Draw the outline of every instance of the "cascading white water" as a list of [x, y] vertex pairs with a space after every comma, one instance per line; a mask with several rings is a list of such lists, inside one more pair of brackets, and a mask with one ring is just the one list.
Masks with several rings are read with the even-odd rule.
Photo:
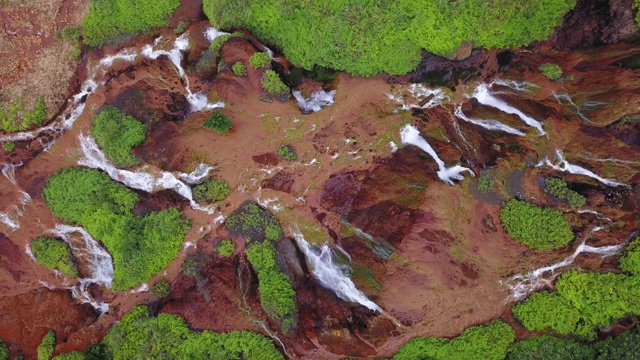
[[518, 92], [525, 92], [530, 93], [531, 91], [527, 88], [538, 88], [539, 86], [535, 84], [525, 81], [518, 81], [506, 79], [497, 79], [492, 82], [492, 84], [508, 87]]
[[228, 35], [229, 33], [221, 31], [217, 29], [212, 27], [208, 27], [204, 32], [205, 36], [210, 43], [214, 41], [217, 38], [224, 35]]
[[13, 204], [8, 213], [0, 212], [0, 223], [4, 224], [14, 231], [20, 228], [19, 220], [24, 213], [27, 203], [31, 200], [31, 196], [27, 193], [19, 189], [20, 193], [20, 197], [19, 204]]
[[3, 165], [2, 169], [2, 173], [13, 185], [17, 185], [15, 175], [15, 169], [22, 166], [24, 162], [20, 162], [16, 164], [10, 164], [8, 163]]
[[354, 302], [364, 306], [371, 310], [382, 312], [383, 310], [376, 304], [367, 298], [365, 294], [357, 288], [353, 282], [347, 275], [351, 270], [348, 265], [340, 264], [335, 261], [335, 255], [332, 249], [325, 242], [320, 249], [318, 249], [310, 245], [299, 231], [291, 229], [291, 233], [296, 241], [298, 246], [305, 255], [313, 271], [313, 275], [319, 282], [322, 286], [334, 291], [338, 297], [345, 301]]
[[420, 134], [417, 128], [409, 124], [408, 124], [402, 128], [400, 133], [403, 144], [410, 144], [418, 147], [430, 155], [436, 162], [439, 168], [437, 174], [440, 179], [447, 184], [452, 185], [454, 184], [454, 180], [464, 180], [463, 172], [469, 172], [472, 176], [476, 176], [471, 169], [458, 165], [447, 168], [443, 161], [438, 156], [434, 149], [430, 145]]
[[[603, 257], [610, 256], [617, 254], [624, 249], [625, 244], [596, 247], [586, 245], [586, 242], [593, 233], [603, 229], [600, 227], [596, 227], [590, 233], [575, 250], [571, 255], [562, 261], [551, 265], [542, 267], [531, 271], [525, 274], [519, 274], [510, 278], [506, 283], [512, 293], [511, 298], [516, 301], [521, 300], [531, 293], [546, 286], [551, 286], [553, 281], [559, 274], [553, 272], [556, 270], [571, 265], [581, 253], [592, 253], [602, 255]], [[542, 277], [546, 273], [550, 273], [550, 277]]]
[[147, 166], [133, 171], [118, 169], [107, 159], [105, 154], [100, 150], [93, 137], [79, 134], [80, 146], [83, 156], [78, 162], [78, 164], [92, 168], [100, 169], [108, 174], [111, 178], [124, 184], [128, 187], [144, 191], [150, 193], [159, 190], [171, 189], [189, 201], [192, 208], [198, 210], [205, 211], [210, 214], [214, 213], [216, 209], [203, 207], [196, 203], [193, 199], [191, 188], [186, 184], [177, 178], [190, 175], [181, 173], [177, 176], [170, 172], [163, 171]]
[[[80, 227], [59, 224], [51, 231], [54, 235], [63, 239], [71, 248], [74, 257], [84, 259], [89, 266], [89, 277], [80, 279], [79, 283], [75, 286], [70, 288], [74, 297], [83, 303], [88, 303], [103, 314], [109, 310], [109, 306], [107, 303], [95, 300], [88, 290], [88, 286], [93, 283], [110, 288], [112, 283], [114, 274], [113, 263], [111, 255], [104, 249], [100, 245], [86, 230]], [[83, 247], [76, 246], [70, 239], [71, 233], [78, 233], [82, 236], [83, 242]]]
[[548, 156], [544, 158], [541, 162], [535, 166], [538, 167], [545, 165], [549, 166], [557, 171], [566, 172], [573, 174], [582, 175], [592, 178], [608, 186], [616, 187], [621, 186], [626, 186], [625, 184], [616, 180], [604, 178], [596, 174], [589, 170], [579, 166], [571, 164], [566, 160], [562, 151], [558, 149], [556, 149], [555, 153], [557, 161], [556, 165], [550, 160]]
[[520, 136], [525, 136], [525, 134], [519, 130], [504, 124], [494, 119], [483, 120], [479, 119], [470, 118], [465, 115], [462, 111], [461, 106], [457, 106], [455, 112], [455, 116], [462, 120], [482, 127], [488, 130], [495, 131], [503, 131], [512, 134]]
[[389, 99], [400, 105], [402, 110], [409, 110], [413, 108], [431, 108], [439, 105], [451, 99], [446, 95], [442, 89], [438, 88], [433, 89], [426, 87], [422, 84], [412, 84], [406, 89], [410, 94], [418, 103], [409, 102], [405, 101], [404, 97], [401, 90], [396, 93], [388, 93], [386, 94]]
[[495, 108], [503, 112], [517, 116], [529, 126], [537, 129], [540, 135], [546, 135], [546, 132], [544, 131], [540, 122], [525, 114], [518, 109], [497, 98], [490, 93], [488, 84], [479, 84], [474, 91], [472, 96], [481, 104]]
[[554, 92], [553, 95], [554, 99], [560, 104], [562, 105], [563, 100], [574, 107], [577, 115], [583, 120], [587, 122], [592, 122], [583, 114], [582, 114], [581, 110], [573, 101], [569, 94], [565, 93], [560, 93]]
[[114, 60], [122, 60], [128, 62], [134, 61], [138, 54], [135, 50], [131, 49], [124, 49], [124, 50], [114, 55], [108, 56], [100, 60], [100, 65], [108, 67], [112, 67]]
[[201, 183], [208, 178], [210, 173], [213, 168], [205, 163], [199, 163], [196, 167], [192, 173], [186, 174], [181, 174], [180, 177], [184, 182], [190, 185], [196, 185]]
[[578, 210], [576, 211], [580, 214], [586, 213], [595, 215], [598, 219], [606, 220], [610, 222], [612, 221], [612, 219], [599, 212], [593, 210], [585, 209], [581, 209], [583, 210]]
[[319, 89], [312, 94], [310, 98], [307, 99], [303, 97], [300, 91], [293, 90], [292, 93], [297, 102], [298, 106], [302, 111], [304, 113], [316, 112], [320, 111], [322, 107], [328, 106], [334, 103], [335, 90], [328, 91], [328, 92], [322, 89]]

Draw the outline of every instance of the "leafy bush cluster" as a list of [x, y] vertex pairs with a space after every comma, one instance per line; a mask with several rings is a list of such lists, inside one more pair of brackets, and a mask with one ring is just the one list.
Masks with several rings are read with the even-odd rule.
[[573, 341], [548, 335], [544, 335], [523, 340], [514, 344], [507, 355], [506, 360], [565, 360], [569, 359], [578, 360], [595, 360], [596, 351], [592, 347]]
[[85, 355], [84, 359], [89, 359], [87, 355], [96, 356], [90, 359], [108, 359], [118, 360], [141, 359], [214, 359], [237, 360], [284, 360], [283, 356], [276, 348], [271, 340], [259, 334], [248, 331], [237, 331], [226, 333], [202, 332], [190, 330], [182, 317], [176, 315], [163, 313], [156, 317], [150, 316], [147, 306], [138, 305], [119, 322], [111, 328], [101, 344], [91, 346], [84, 354], [76, 352], [59, 356], [55, 360], [75, 360], [83, 357], [71, 357], [67, 355]]
[[493, 179], [489, 174], [485, 173], [479, 176], [477, 186], [478, 191], [483, 192], [488, 192], [492, 190], [494, 185], [494, 183]]
[[287, 97], [290, 90], [287, 85], [284, 84], [277, 73], [272, 70], [266, 70], [261, 79], [261, 83], [262, 87], [268, 94], [281, 98]]
[[470, 359], [501, 360], [505, 358], [508, 348], [513, 342], [515, 338], [515, 334], [512, 328], [504, 322], [497, 320], [488, 324], [467, 328], [459, 337], [452, 339], [425, 337], [419, 337], [412, 340], [403, 346], [392, 359], [397, 360], [412, 360], [421, 359], [428, 360], [432, 359], [437, 360], [466, 360]]
[[301, 0], [258, 0], [252, 1], [230, 0], [204, 0], [204, 10], [214, 27], [221, 28], [249, 28], [258, 36], [281, 47], [289, 60], [308, 69], [316, 65], [342, 70], [359, 75], [374, 75], [380, 72], [403, 74], [412, 70], [419, 64], [422, 48], [437, 55], [450, 56], [466, 41], [487, 48], [515, 46], [523, 46], [535, 40], [545, 39], [561, 21], [564, 14], [575, 6], [575, 0], [461, 0], [455, 1], [423, 0], [339, 0], [316, 2]]
[[634, 241], [629, 244], [625, 250], [625, 252], [620, 259], [620, 268], [625, 271], [631, 274], [636, 276], [640, 275], [640, 238], [636, 238]]
[[151, 290], [154, 295], [159, 298], [164, 298], [169, 295], [170, 291], [170, 284], [164, 279], [160, 279], [152, 286]]
[[9, 354], [10, 356], [9, 350], [5, 344], [4, 346], [4, 343], [2, 339], [0, 339], [0, 360], [9, 360]]
[[264, 52], [255, 52], [249, 59], [249, 63], [251, 67], [251, 68], [256, 69], [264, 67], [271, 63], [271, 58], [268, 53]]
[[50, 269], [56, 269], [65, 274], [72, 276], [78, 276], [78, 272], [76, 266], [75, 261], [70, 248], [66, 242], [57, 239], [41, 236], [34, 239], [31, 243], [31, 250], [36, 260], [41, 264]]
[[254, 202], [246, 202], [227, 219], [226, 226], [231, 235], [236, 236], [242, 235], [250, 245], [246, 251], [247, 257], [258, 277], [261, 304], [264, 310], [272, 316], [278, 318], [282, 321], [282, 329], [287, 332], [293, 323], [295, 312], [295, 292], [292, 288], [289, 279], [281, 270], [278, 264], [276, 250], [273, 243], [283, 236], [282, 230], [276, 218], [267, 210], [261, 208]]
[[230, 192], [230, 188], [228, 184], [225, 180], [219, 179], [213, 180], [208, 180], [203, 183], [198, 185], [193, 188], [193, 196], [195, 200], [200, 201], [219, 201], [224, 199]]
[[240, 62], [235, 62], [232, 66], [232, 70], [235, 75], [241, 77], [246, 76], [247, 74], [247, 70], [244, 64]]
[[13, 152], [14, 151], [16, 146], [15, 142], [10, 141], [6, 141], [8, 142], [3, 143], [2, 147], [4, 148], [2, 149], [9, 153]]
[[204, 128], [214, 129], [213, 130], [219, 133], [227, 133], [228, 131], [233, 125], [229, 118], [218, 110], [211, 114], [205, 122], [204, 124]]
[[289, 161], [294, 161], [298, 158], [292, 146], [290, 145], [283, 145], [278, 148], [277, 153], [277, 154], [281, 159]]
[[545, 186], [544, 191], [557, 198], [561, 200], [567, 201], [570, 206], [574, 208], [584, 206], [586, 203], [586, 198], [578, 193], [574, 191], [569, 189], [567, 183], [561, 179], [552, 177], [550, 177], [545, 179]]
[[126, 289], [146, 281], [169, 264], [177, 254], [185, 236], [190, 228], [189, 220], [182, 218], [182, 212], [175, 208], [140, 216], [133, 215], [131, 211], [138, 200], [137, 194], [123, 185], [110, 179], [108, 175], [95, 169], [67, 168], [58, 171], [49, 177], [44, 192], [45, 201], [53, 213], [65, 222], [81, 225], [95, 238], [101, 241], [112, 255], [114, 264], [114, 274], [113, 289], [117, 291]]
[[[23, 131], [32, 128], [34, 125], [39, 126], [43, 124], [46, 119], [46, 108], [43, 97], [37, 99], [34, 109], [31, 111], [23, 111], [24, 104], [20, 101], [15, 101], [9, 104], [0, 104], [0, 130], [7, 132]], [[22, 119], [20, 119], [20, 114], [22, 115]]]
[[83, 21], [84, 43], [90, 46], [100, 46], [107, 43], [113, 43], [121, 41], [127, 36], [134, 35], [154, 28], [168, 25], [167, 17], [171, 15], [180, 4], [180, 0], [91, 0], [88, 14]]
[[146, 137], [146, 126], [136, 119], [123, 113], [120, 109], [112, 106], [104, 106], [94, 120], [92, 126], [92, 133], [97, 143], [107, 156], [115, 165], [125, 167], [137, 164], [140, 160], [131, 154], [131, 149], [144, 141]]
[[227, 257], [232, 256], [235, 250], [235, 245], [231, 240], [227, 239], [222, 239], [224, 240], [221, 240], [216, 249], [219, 254], [224, 257]]
[[500, 213], [500, 220], [508, 235], [517, 241], [538, 251], [545, 251], [560, 248], [566, 245], [572, 240], [574, 236], [568, 223], [561, 212], [553, 209], [541, 208], [519, 200], [513, 199], [503, 203]]
[[550, 80], [556, 80], [561, 78], [562, 74], [562, 70], [558, 65], [549, 63], [546, 63], [539, 66], [538, 69], [539, 70]]
[[44, 337], [41, 343], [37, 348], [37, 360], [50, 360], [53, 354], [56, 341], [55, 334], [54, 330], [50, 330]]

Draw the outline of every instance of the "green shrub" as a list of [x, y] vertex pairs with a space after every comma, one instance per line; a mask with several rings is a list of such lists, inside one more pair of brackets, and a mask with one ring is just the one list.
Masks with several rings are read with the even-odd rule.
[[636, 276], [640, 275], [640, 236], [630, 243], [625, 250], [624, 254], [620, 258], [620, 268]]
[[558, 65], [549, 63], [545, 63], [545, 64], [540, 65], [538, 69], [539, 70], [550, 80], [555, 80], [559, 79], [562, 75], [562, 70]]
[[198, 185], [193, 188], [193, 196], [195, 200], [200, 201], [219, 201], [224, 199], [230, 192], [230, 188], [228, 184], [225, 180], [219, 179], [213, 180], [208, 180], [203, 183]]
[[50, 269], [56, 269], [65, 274], [72, 276], [78, 276], [78, 272], [76, 266], [71, 250], [67, 243], [57, 239], [40, 236], [34, 239], [31, 243], [31, 250], [36, 260], [41, 264]]
[[562, 334], [569, 334], [588, 339], [596, 338], [594, 328], [608, 326], [614, 321], [631, 314], [640, 314], [640, 303], [636, 300], [640, 295], [640, 277], [609, 273], [588, 273], [576, 270], [570, 270], [560, 276], [556, 284], [557, 293], [535, 293], [528, 299], [513, 308], [513, 313], [523, 324], [528, 329], [534, 331], [541, 331], [552, 329]]
[[277, 154], [281, 159], [289, 161], [294, 161], [298, 158], [292, 146], [290, 145], [283, 145], [278, 148], [277, 153]]
[[65, 26], [61, 31], [56, 32], [56, 37], [60, 40], [74, 42], [79, 40], [79, 39], [82, 35], [83, 31], [82, 27], [69, 26]]
[[117, 108], [110, 106], [104, 106], [94, 120], [92, 127], [92, 133], [97, 143], [107, 156], [115, 165], [124, 167], [133, 165], [138, 163], [140, 160], [131, 154], [131, 149], [144, 141], [146, 137], [146, 126], [134, 118], [125, 114]]
[[171, 15], [180, 4], [180, 0], [138, 0], [134, 1], [126, 0], [91, 0], [89, 10], [83, 22], [84, 43], [90, 46], [100, 46], [107, 43], [121, 42], [126, 36], [135, 35], [147, 30], [168, 25], [166, 18]]
[[159, 298], [164, 298], [169, 295], [170, 291], [170, 284], [164, 279], [159, 279], [153, 286], [151, 290], [154, 295]]
[[9, 350], [7, 346], [4, 343], [2, 339], [0, 339], [0, 360], [9, 360]]
[[6, 141], [8, 142], [3, 143], [3, 148], [6, 152], [10, 153], [14, 151], [16, 146], [15, 142], [10, 141]]
[[232, 67], [232, 70], [235, 75], [240, 77], [248, 75], [247, 74], [247, 70], [244, 64], [240, 62], [235, 62]]
[[561, 200], [567, 201], [571, 207], [575, 208], [584, 206], [586, 203], [586, 198], [578, 193], [569, 189], [567, 183], [559, 178], [550, 177], [545, 179], [545, 186], [544, 191], [557, 198]]
[[276, 218], [267, 210], [261, 208], [254, 202], [250, 201], [245, 203], [241, 206], [229, 216], [225, 223], [227, 229], [232, 236], [243, 236], [246, 241], [250, 242], [254, 241], [261, 242], [266, 240], [271, 241], [278, 241], [282, 236], [283, 232]]
[[637, 25], [640, 26], [640, 10], [639, 12], [640, 6], [640, 0], [634, 0], [634, 1], [632, 5], [632, 9], [636, 11], [636, 15], [635, 20]]
[[113, 355], [113, 360], [138, 359], [215, 359], [244, 360], [279, 360], [284, 358], [275, 347], [272, 341], [262, 335], [246, 331], [237, 331], [226, 333], [215, 333], [207, 331], [197, 332], [189, 329], [183, 318], [174, 314], [161, 313], [156, 317], [150, 316], [147, 307], [138, 305], [110, 329], [103, 342]]
[[114, 274], [113, 289], [117, 292], [147, 281], [171, 262], [177, 254], [186, 234], [190, 228], [190, 221], [182, 217], [182, 212], [174, 208], [141, 216], [132, 215], [131, 211], [138, 200], [136, 193], [119, 183], [110, 179], [108, 175], [96, 169], [69, 168], [58, 171], [49, 177], [43, 192], [44, 198], [51, 211], [64, 222], [82, 225], [94, 238], [101, 241], [112, 255], [114, 264]]
[[492, 190], [493, 189], [494, 183], [493, 179], [489, 174], [485, 173], [486, 174], [481, 174], [478, 179], [477, 187], [479, 192], [488, 192]]
[[459, 337], [452, 339], [425, 337], [419, 337], [412, 340], [403, 346], [392, 359], [396, 360], [466, 360], [470, 359], [503, 360], [507, 352], [508, 347], [513, 343], [515, 336], [513, 329], [508, 325], [501, 321], [497, 320], [484, 325], [471, 327], [465, 330]]
[[221, 256], [226, 257], [232, 256], [235, 250], [235, 245], [231, 240], [227, 239], [223, 239], [223, 241], [222, 239], [217, 247], [217, 251]]
[[219, 111], [215, 111], [213, 114], [208, 117], [204, 124], [204, 128], [214, 129], [213, 130], [219, 133], [227, 133], [232, 126], [230, 119]]
[[595, 343], [594, 346], [598, 353], [597, 360], [635, 360], [640, 352], [640, 331], [637, 327], [634, 329], [628, 330], [616, 337], [610, 337], [603, 341]]
[[270, 95], [276, 96], [281, 98], [288, 96], [290, 90], [282, 81], [279, 76], [275, 71], [271, 70], [266, 70], [261, 79], [262, 88]]
[[569, 359], [576, 360], [595, 360], [595, 352], [593, 348], [581, 344], [573, 341], [548, 335], [544, 335], [536, 337], [525, 339], [514, 344], [507, 355], [506, 360], [565, 360]]
[[251, 265], [258, 275], [260, 299], [261, 304], [264, 310], [273, 317], [281, 319], [283, 331], [288, 331], [293, 323], [295, 312], [295, 292], [292, 288], [288, 277], [281, 271], [276, 258], [276, 250], [271, 241], [264, 241], [266, 242], [252, 244], [246, 251], [247, 257]]
[[200, 267], [200, 263], [196, 257], [192, 255], [188, 255], [184, 260], [181, 266], [181, 268], [184, 274], [190, 277], [194, 278], [198, 276]]
[[374, 75], [380, 72], [402, 74], [412, 71], [420, 62], [422, 48], [437, 55], [450, 56], [465, 42], [471, 42], [476, 46], [488, 48], [517, 47], [526, 45], [533, 41], [546, 39], [561, 22], [564, 14], [575, 6], [575, 0], [462, 0], [452, 1], [430, 0], [365, 0], [361, 1], [343, 0], [312, 2], [304, 0], [275, 1], [203, 0], [204, 12], [216, 28], [248, 28], [259, 37], [278, 46], [291, 62], [310, 70], [315, 65], [342, 70], [358, 75]]
[[55, 360], [86, 360], [86, 357], [84, 353], [76, 351], [74, 351], [69, 353], [61, 354], [53, 358]]
[[574, 236], [568, 223], [561, 212], [556, 210], [538, 207], [519, 200], [513, 199], [503, 203], [500, 213], [501, 222], [510, 237], [514, 238], [517, 241], [538, 251], [545, 251], [560, 248], [566, 245], [572, 240]]
[[56, 341], [55, 334], [54, 330], [50, 330], [44, 337], [41, 343], [37, 348], [37, 360], [50, 360], [53, 354]]
[[[33, 127], [34, 125], [39, 126], [43, 124], [46, 119], [46, 108], [43, 97], [37, 99], [34, 109], [31, 111], [23, 111], [24, 104], [20, 101], [14, 101], [9, 104], [0, 104], [0, 129], [9, 132], [13, 132], [27, 130]], [[22, 119], [20, 119], [20, 114], [22, 115]]]
[[268, 53], [264, 52], [255, 52], [249, 59], [249, 63], [252, 69], [258, 69], [266, 66], [271, 63], [271, 58]]
[[174, 32], [175, 34], [179, 34], [183, 33], [188, 25], [188, 22], [186, 21], [180, 21], [180, 22], [176, 28], [175, 27]]

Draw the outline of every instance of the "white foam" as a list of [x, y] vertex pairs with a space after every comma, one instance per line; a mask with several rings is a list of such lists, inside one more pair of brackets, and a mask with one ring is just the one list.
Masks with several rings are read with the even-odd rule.
[[208, 179], [210, 172], [214, 168], [204, 163], [199, 163], [196, 167], [192, 173], [186, 174], [181, 174], [180, 177], [183, 181], [190, 185], [194, 185], [202, 183], [207, 177]]
[[367, 298], [365, 294], [357, 288], [348, 275], [351, 271], [350, 267], [344, 264], [340, 264], [335, 261], [335, 254], [325, 242], [319, 249], [312, 246], [305, 240], [303, 235], [298, 230], [291, 230], [291, 232], [301, 250], [305, 255], [310, 265], [313, 275], [323, 287], [333, 290], [339, 298], [343, 300], [357, 303], [366, 307], [371, 310], [382, 312], [382, 308]]
[[[394, 143], [396, 142], [390, 141], [389, 143], [390, 149], [392, 153], [396, 152], [398, 150], [398, 146]], [[337, 153], [336, 155], [338, 155]]]
[[525, 134], [519, 130], [504, 124], [494, 119], [488, 119], [484, 120], [471, 118], [467, 117], [462, 111], [461, 106], [458, 106], [455, 111], [455, 116], [462, 120], [482, 127], [488, 130], [495, 131], [501, 131], [520, 136], [525, 136]]
[[557, 163], [555, 164], [550, 160], [548, 156], [544, 158], [541, 162], [535, 166], [538, 167], [545, 165], [549, 166], [557, 171], [567, 172], [572, 174], [583, 175], [594, 179], [608, 186], [616, 187], [619, 186], [626, 186], [625, 184], [616, 180], [604, 178], [596, 174], [589, 170], [579, 166], [571, 164], [566, 160], [562, 151], [557, 149], [555, 151]]
[[418, 147], [430, 155], [436, 162], [439, 168], [437, 174], [440, 179], [447, 184], [452, 185], [454, 184], [454, 180], [464, 180], [463, 172], [469, 172], [472, 176], [476, 176], [471, 169], [458, 165], [447, 167], [427, 141], [421, 136], [417, 128], [416, 128], [410, 124], [408, 124], [402, 128], [400, 133], [403, 144], [410, 144]]
[[100, 65], [108, 67], [112, 66], [115, 60], [122, 60], [128, 62], [134, 61], [138, 54], [135, 50], [131, 49], [126, 49], [114, 55], [107, 56], [100, 60]]
[[[442, 104], [450, 99], [444, 92], [442, 89], [438, 88], [432, 89], [420, 84], [412, 84], [406, 89], [412, 98], [418, 102], [413, 102], [409, 100], [405, 100], [405, 95], [401, 89], [395, 93], [388, 93], [386, 94], [389, 99], [400, 105], [402, 110], [409, 110], [413, 108], [431, 108]], [[430, 97], [428, 101], [425, 100]], [[420, 103], [424, 103], [421, 106]]]
[[334, 103], [335, 90], [328, 91], [328, 92], [322, 89], [318, 89], [308, 99], [303, 97], [300, 91], [293, 90], [292, 93], [297, 102], [298, 106], [302, 111], [304, 113], [316, 112], [320, 111], [322, 107], [328, 106]]
[[212, 27], [208, 27], [204, 32], [205, 36], [210, 43], [214, 41], [217, 38], [224, 35], [228, 35], [229, 33], [217, 30], [217, 29]]
[[15, 170], [17, 167], [21, 167], [23, 164], [23, 162], [20, 162], [16, 164], [4, 164], [2, 168], [2, 172], [6, 179], [7, 178], [13, 185], [17, 185], [15, 177]]

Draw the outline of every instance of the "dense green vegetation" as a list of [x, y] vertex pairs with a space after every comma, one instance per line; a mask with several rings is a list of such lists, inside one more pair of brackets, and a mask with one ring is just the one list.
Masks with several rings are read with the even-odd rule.
[[625, 332], [616, 337], [610, 337], [603, 341], [598, 342], [594, 344], [597, 354], [596, 360], [635, 360], [640, 353], [640, 329], [636, 328]]
[[15, 142], [10, 141], [6, 141], [8, 142], [3, 143], [3, 150], [4, 150], [9, 153], [14, 151], [16, 146]]
[[630, 314], [640, 314], [640, 304], [637, 300], [640, 295], [640, 277], [621, 274], [607, 273], [589, 273], [576, 270], [571, 270], [561, 275], [556, 284], [557, 293], [544, 292], [532, 294], [530, 298], [512, 308], [515, 315], [528, 330], [541, 331], [552, 329], [562, 334], [569, 334], [592, 340], [595, 336], [595, 328], [609, 326], [612, 322]]
[[478, 191], [483, 192], [488, 192], [492, 190], [494, 185], [494, 183], [493, 179], [489, 174], [485, 173], [480, 175], [478, 179], [477, 186]]
[[261, 84], [263, 89], [270, 95], [275, 96], [281, 98], [288, 96], [290, 89], [284, 83], [276, 72], [272, 70], [266, 70], [261, 79]]
[[586, 198], [578, 193], [574, 191], [569, 189], [567, 183], [561, 179], [552, 177], [550, 177], [545, 179], [545, 186], [544, 191], [553, 196], [561, 200], [567, 201], [570, 206], [574, 208], [581, 207], [586, 204]]
[[205, 122], [203, 126], [206, 128], [212, 129], [217, 132], [222, 134], [223, 133], [227, 133], [229, 129], [233, 126], [229, 118], [218, 110], [211, 114]]
[[5, 344], [4, 343], [2, 339], [0, 339], [0, 360], [9, 360], [9, 350]]
[[294, 161], [298, 158], [292, 146], [290, 145], [283, 145], [278, 148], [277, 153], [277, 154], [281, 159], [289, 161]]
[[637, 238], [629, 244], [626, 249], [624, 253], [620, 259], [620, 268], [636, 276], [640, 275], [640, 238]]
[[171, 15], [180, 4], [180, 0], [91, 0], [88, 14], [83, 21], [84, 43], [90, 46], [99, 46], [108, 43], [120, 42], [128, 36], [158, 27], [168, 25], [167, 17]]
[[120, 109], [112, 106], [104, 106], [94, 120], [92, 127], [92, 133], [97, 143], [107, 156], [115, 165], [124, 167], [134, 165], [140, 160], [131, 154], [131, 149], [144, 141], [146, 137], [146, 126], [136, 119], [123, 113]]
[[581, 344], [577, 342], [548, 335], [544, 335], [520, 341], [514, 344], [507, 354], [506, 360], [565, 360], [569, 359], [576, 360], [586, 360], [595, 359], [595, 351], [592, 347]]
[[336, 0], [317, 2], [310, 2], [302, 0], [251, 1], [231, 0], [204, 0], [204, 9], [213, 26], [226, 29], [239, 28], [249, 28], [258, 36], [281, 47], [289, 60], [308, 69], [318, 65], [341, 70], [360, 75], [373, 75], [383, 71], [392, 74], [404, 74], [414, 69], [420, 61], [422, 48], [437, 55], [450, 56], [465, 42], [471, 42], [476, 46], [488, 48], [526, 45], [532, 41], [545, 39], [561, 21], [564, 13], [575, 6], [575, 0], [465, 0], [451, 1], [429, 0], [379, 0]]
[[256, 69], [264, 67], [271, 63], [271, 58], [268, 53], [264, 52], [255, 52], [249, 59], [249, 63], [251, 67], [251, 68]]
[[295, 292], [292, 288], [289, 279], [281, 270], [277, 261], [277, 254], [273, 243], [283, 237], [283, 232], [276, 218], [267, 210], [263, 209], [253, 202], [246, 202], [229, 217], [225, 224], [231, 235], [236, 236], [243, 236], [250, 245], [246, 251], [247, 257], [258, 276], [260, 297], [261, 304], [264, 310], [272, 316], [281, 320], [283, 330], [287, 332], [293, 323], [295, 312]]
[[154, 295], [159, 298], [164, 298], [169, 295], [170, 291], [170, 284], [164, 279], [160, 279], [152, 286], [151, 290]]
[[512, 199], [503, 203], [500, 213], [500, 219], [503, 226], [509, 235], [517, 241], [538, 251], [545, 251], [560, 248], [566, 245], [572, 240], [574, 236], [568, 223], [561, 212], [553, 209], [541, 208], [519, 200]]
[[31, 241], [31, 250], [36, 260], [41, 264], [51, 269], [56, 269], [65, 274], [72, 276], [78, 276], [78, 272], [76, 266], [71, 250], [67, 243], [58, 239], [40, 236]]
[[248, 75], [247, 74], [247, 70], [244, 64], [240, 62], [235, 62], [232, 66], [232, 70], [235, 75], [240, 77]]
[[54, 330], [49, 330], [38, 347], [37, 348], [37, 360], [49, 360], [53, 354], [56, 341], [55, 334]]
[[125, 186], [110, 179], [108, 175], [95, 169], [67, 168], [56, 172], [48, 178], [44, 193], [44, 197], [51, 211], [63, 221], [83, 226], [94, 238], [101, 240], [113, 257], [114, 267], [113, 289], [117, 291], [126, 289], [146, 281], [169, 264], [177, 254], [183, 241], [185, 234], [190, 230], [190, 224], [178, 209], [171, 209], [140, 216], [133, 215], [131, 211], [138, 200], [137, 194]]
[[219, 254], [224, 257], [227, 257], [232, 256], [235, 250], [235, 245], [231, 240], [227, 239], [222, 239], [224, 240], [221, 240], [216, 249]]
[[471, 359], [498, 360], [504, 359], [508, 348], [515, 338], [515, 334], [511, 327], [502, 321], [497, 320], [485, 325], [476, 326], [468, 328], [458, 337], [450, 340], [445, 338], [419, 337], [412, 340], [403, 346], [393, 358], [395, 360], [426, 360], [430, 359], [439, 360], [466, 360]]
[[538, 69], [539, 70], [550, 80], [556, 80], [561, 78], [562, 74], [562, 70], [558, 65], [549, 63], [546, 63], [539, 66]]
[[193, 196], [195, 200], [200, 201], [219, 201], [224, 199], [230, 193], [230, 189], [229, 185], [225, 180], [219, 179], [213, 180], [208, 180], [203, 183], [198, 185], [193, 188]]
[[93, 360], [170, 359], [263, 360], [279, 360], [284, 359], [271, 340], [259, 334], [247, 331], [237, 331], [226, 333], [215, 333], [208, 331], [201, 332], [190, 330], [181, 316], [163, 313], [156, 317], [150, 316], [147, 307], [138, 305], [110, 329], [103, 342], [90, 347], [83, 353], [75, 352], [58, 356], [55, 360], [74, 360], [78, 359]]
[[[34, 125], [39, 126], [43, 124], [46, 119], [46, 107], [43, 98], [39, 98], [36, 102], [34, 109], [30, 111], [24, 111], [24, 104], [20, 101], [14, 101], [9, 104], [0, 104], [0, 130], [7, 132], [13, 132], [27, 130], [33, 127]], [[20, 114], [23, 117], [20, 119]]]

